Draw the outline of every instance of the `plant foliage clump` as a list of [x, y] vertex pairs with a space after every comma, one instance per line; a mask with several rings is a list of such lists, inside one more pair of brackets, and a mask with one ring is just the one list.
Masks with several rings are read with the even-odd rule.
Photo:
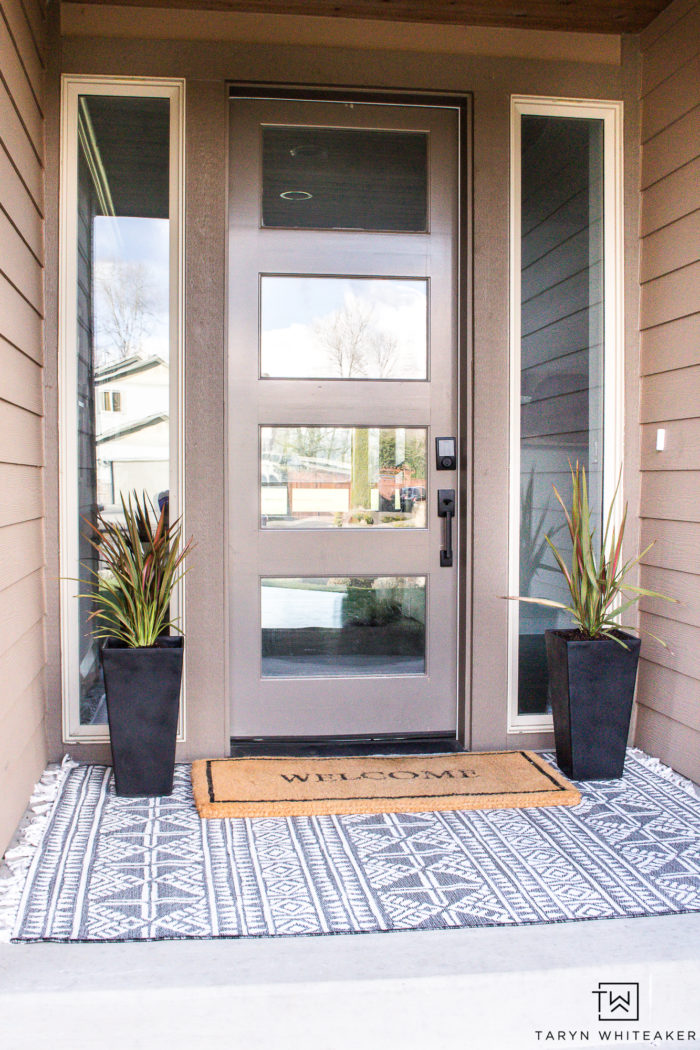
[[158, 514], [145, 495], [142, 502], [135, 493], [126, 500], [121, 496], [124, 523], [107, 520], [99, 513], [96, 524], [84, 518], [92, 533], [85, 537], [98, 554], [101, 564], [99, 570], [87, 569], [93, 577], [91, 595], [95, 607], [88, 618], [93, 621], [92, 634], [99, 639], [115, 638], [131, 648], [154, 646], [160, 636], [177, 626], [170, 618], [170, 606], [173, 590], [186, 571], [182, 566], [193, 545], [191, 540], [181, 549], [181, 519], [169, 524], [167, 503]]
[[637, 628], [621, 624], [618, 617], [644, 597], [654, 597], [669, 601], [676, 601], [657, 592], [633, 586], [625, 582], [627, 575], [652, 547], [653, 543], [648, 546], [636, 557], [623, 562], [621, 554], [627, 515], [626, 503], [618, 532], [613, 523], [613, 511], [621, 480], [620, 474], [609, 508], [600, 553], [596, 554], [595, 531], [592, 527], [585, 470], [577, 461], [575, 468], [570, 465], [572, 484], [571, 511], [567, 508], [558, 490], [553, 486], [555, 496], [562, 508], [572, 543], [571, 567], [567, 566], [565, 559], [547, 534], [545, 539], [569, 588], [570, 604], [542, 598], [517, 597], [517, 600], [563, 610], [570, 614], [575, 626], [586, 639], [612, 638], [626, 648], [623, 641], [614, 633], [622, 628], [633, 631]]

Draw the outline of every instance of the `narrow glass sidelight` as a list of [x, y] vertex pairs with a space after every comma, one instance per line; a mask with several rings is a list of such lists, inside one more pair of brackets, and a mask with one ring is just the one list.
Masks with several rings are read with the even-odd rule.
[[[101, 568], [85, 536], [98, 511], [112, 520], [121, 517], [121, 497], [135, 491], [151, 500], [155, 508], [169, 503], [171, 486], [170, 251], [170, 98], [86, 93], [77, 96], [77, 286], [76, 290], [77, 330], [77, 500], [75, 523], [78, 535], [80, 594], [89, 592], [90, 573]], [[79, 725], [95, 726], [107, 722], [98, 645], [89, 633], [90, 597], [79, 598]]]
[[362, 576], [323, 578], [263, 578], [260, 583], [262, 677], [355, 677], [409, 675], [423, 675], [426, 669], [426, 577]]
[[[566, 586], [555, 566], [544, 535], [550, 535], [561, 551], [571, 550], [563, 513], [553, 495], [553, 483], [566, 499], [570, 487], [569, 464], [579, 462], [586, 470], [590, 501], [599, 520], [603, 503], [604, 280], [603, 225], [604, 180], [603, 119], [527, 114], [521, 114], [520, 285], [520, 450], [519, 595], [566, 600]], [[558, 611], [523, 603], [519, 606], [518, 715], [538, 715], [547, 711], [547, 673], [544, 630], [561, 625]]]
[[260, 479], [261, 527], [267, 529], [414, 529], [427, 527], [427, 495], [426, 430], [421, 428], [362, 428], [306, 426], [302, 427], [262, 427], [260, 431]]

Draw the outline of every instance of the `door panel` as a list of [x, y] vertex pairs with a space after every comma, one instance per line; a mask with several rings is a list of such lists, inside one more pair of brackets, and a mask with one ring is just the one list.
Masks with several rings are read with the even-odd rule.
[[261, 279], [260, 378], [358, 379], [425, 380], [428, 374], [428, 281], [423, 278], [402, 279], [357, 277], [283, 276], [263, 275]]
[[308, 737], [394, 733], [455, 733], [457, 692], [457, 569], [439, 567], [443, 522], [437, 518], [437, 487], [458, 489], [456, 472], [435, 474], [434, 436], [457, 435], [457, 316], [458, 112], [451, 108], [239, 99], [231, 101], [229, 251], [229, 532], [232, 736], [239, 737]]
[[331, 677], [426, 674], [426, 577], [365, 577], [264, 578], [261, 582], [262, 677], [327, 678]]
[[[313, 426], [309, 427], [261, 427], [260, 493], [261, 529], [295, 529], [426, 528], [426, 498], [427, 436], [425, 428], [362, 428]], [[399, 463], [405, 465], [399, 472], [394, 467]]]

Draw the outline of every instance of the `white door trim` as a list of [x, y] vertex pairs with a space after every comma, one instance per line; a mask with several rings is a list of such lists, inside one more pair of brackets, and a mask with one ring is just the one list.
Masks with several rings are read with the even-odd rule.
[[[520, 487], [520, 366], [521, 344], [521, 115], [534, 115], [599, 119], [603, 121], [604, 161], [604, 234], [603, 238], [604, 270], [604, 440], [603, 501], [608, 507], [622, 465], [624, 441], [624, 282], [623, 171], [623, 102], [529, 96], [511, 96], [510, 247], [510, 401], [509, 594], [516, 595], [519, 589]], [[518, 643], [519, 603], [510, 601], [508, 636], [508, 696], [507, 733], [540, 733], [553, 731], [552, 718], [548, 715], [522, 715], [518, 713]], [[617, 500], [616, 521], [618, 525], [622, 512], [622, 500]]]

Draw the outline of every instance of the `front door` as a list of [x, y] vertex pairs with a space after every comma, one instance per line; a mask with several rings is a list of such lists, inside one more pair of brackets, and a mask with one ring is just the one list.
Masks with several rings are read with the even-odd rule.
[[[457, 734], [457, 538], [452, 517], [438, 517], [438, 490], [459, 492], [449, 444], [437, 447], [436, 438], [458, 438], [458, 109], [444, 106], [236, 98], [231, 101], [229, 215], [229, 544], [231, 724], [234, 738], [312, 738], [346, 736]], [[445, 553], [451, 530], [452, 559]]]

